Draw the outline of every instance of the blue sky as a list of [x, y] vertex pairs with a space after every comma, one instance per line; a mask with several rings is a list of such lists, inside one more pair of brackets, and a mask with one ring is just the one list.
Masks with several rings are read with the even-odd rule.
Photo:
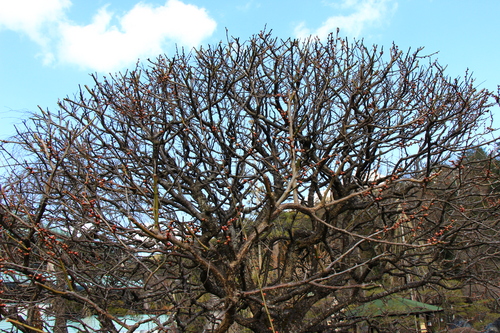
[[378, 44], [389, 48], [394, 41], [401, 49], [424, 47], [425, 53], [439, 52], [436, 56], [442, 65], [448, 65], [448, 75], [462, 77], [468, 67], [473, 72], [478, 87], [496, 90], [500, 80], [500, 45], [498, 38], [500, 31], [500, 0], [292, 0], [287, 1], [257, 0], [242, 1], [228, 0], [93, 0], [0, 0], [0, 139], [14, 133], [14, 124], [19, 123], [40, 106], [45, 109], [55, 110], [57, 101], [78, 92], [78, 85], [91, 84], [89, 73], [107, 74], [133, 67], [138, 59], [154, 58], [161, 53], [172, 54], [176, 45], [188, 48], [201, 45], [212, 44], [225, 39], [227, 27], [230, 35], [246, 39], [266, 27], [273, 30], [275, 36], [282, 38], [316, 35], [322, 38], [339, 27], [343, 37], [364, 39], [367, 44]]

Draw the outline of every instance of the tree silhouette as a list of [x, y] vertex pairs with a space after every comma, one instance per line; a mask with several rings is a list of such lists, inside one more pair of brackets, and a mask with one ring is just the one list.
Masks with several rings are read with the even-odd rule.
[[[485, 177], [468, 177], [467, 151], [494, 141], [489, 110], [494, 104], [493, 93], [477, 89], [470, 75], [452, 80], [432, 57], [422, 55], [422, 50], [403, 52], [395, 46], [386, 51], [376, 46], [372, 48], [331, 35], [327, 40], [279, 40], [264, 32], [243, 43], [236, 38], [222, 44], [160, 58], [126, 72], [95, 79], [95, 87], [83, 87], [78, 95], [62, 100], [58, 111], [40, 111], [12, 141], [3, 143], [1, 232], [3, 277], [6, 301], [0, 313], [25, 333], [43, 329], [65, 332], [67, 325], [77, 325], [81, 331], [94, 330], [80, 318], [93, 313], [103, 331], [116, 332], [122, 326], [130, 333], [140, 327], [125, 320], [123, 314], [148, 314], [143, 321], [161, 329], [185, 332], [242, 330], [244, 326], [254, 332], [318, 332], [352, 325], [357, 319], [347, 317], [346, 310], [351, 306], [428, 285], [457, 289], [463, 281], [481, 282], [475, 268], [498, 257], [498, 194], [484, 188]], [[37, 310], [60, 319], [54, 329], [49, 321], [36, 324], [23, 309]], [[496, 183], [496, 172], [487, 181]]]

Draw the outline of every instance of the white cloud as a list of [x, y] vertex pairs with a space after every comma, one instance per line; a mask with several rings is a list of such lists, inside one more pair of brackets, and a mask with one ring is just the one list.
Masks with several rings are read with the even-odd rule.
[[70, 7], [72, 1], [66, 0], [47, 0], [43, 1], [39, 0], [0, 0], [0, 26], [12, 30], [25, 33], [37, 42], [44, 38], [41, 34], [44, 25], [56, 22], [64, 16], [64, 10]]
[[72, 5], [70, 0], [15, 0], [0, 0], [0, 29], [3, 28], [26, 34], [34, 41], [44, 48], [47, 48], [50, 41], [49, 35], [56, 29], [59, 21], [64, 19], [65, 15], [64, 11]]
[[211, 19], [205, 10], [192, 5], [185, 4], [177, 0], [169, 0], [164, 6], [154, 7], [150, 5], [139, 3], [127, 13], [118, 19], [118, 25], [112, 25], [111, 22], [115, 15], [104, 7], [96, 14], [91, 24], [84, 26], [80, 26], [69, 24], [64, 25], [62, 31], [62, 38], [59, 48], [59, 53], [63, 61], [75, 63], [87, 68], [99, 71], [110, 71], [135, 62], [138, 58], [155, 57], [162, 52], [167, 43], [177, 43], [184, 46], [196, 46], [213, 33], [216, 27], [215, 21]]
[[155, 57], [166, 50], [167, 46], [175, 44], [190, 47], [198, 45], [213, 33], [217, 24], [208, 14], [205, 9], [184, 3], [178, 0], [169, 0], [162, 6], [154, 6], [140, 2], [122, 16], [116, 15], [106, 7], [100, 8], [89, 25], [78, 25], [70, 21], [65, 12], [71, 5], [71, 0], [0, 0], [0, 27], [25, 33], [35, 42], [40, 45], [44, 63], [63, 62], [78, 65], [88, 70], [103, 71], [119, 70], [136, 62], [138, 58]]
[[304, 22], [300, 23], [295, 29], [295, 33], [297, 37], [304, 38], [313, 35], [323, 39], [327, 37], [331, 32], [335, 32], [339, 28], [343, 35], [351, 37], [358, 37], [367, 27], [374, 26], [382, 23], [385, 18], [393, 13], [397, 7], [397, 3], [393, 0], [344, 0], [339, 4], [333, 5], [334, 8], [350, 11], [350, 13], [345, 15], [337, 15], [329, 17], [320, 27], [315, 30], [309, 29]]

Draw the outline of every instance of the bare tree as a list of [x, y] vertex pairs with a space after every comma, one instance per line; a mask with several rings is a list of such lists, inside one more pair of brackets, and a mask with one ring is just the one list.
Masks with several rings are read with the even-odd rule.
[[66, 325], [76, 325], [81, 330], [97, 330], [79, 319], [93, 313], [102, 331], [115, 332], [121, 327], [132, 333], [141, 323], [126, 321], [124, 314], [145, 313], [143, 321], [164, 330], [225, 332], [242, 326], [254, 332], [321, 332], [350, 325], [358, 319], [349, 318], [347, 309], [357, 304], [430, 285], [457, 289], [461, 282], [482, 277], [474, 273], [484, 260], [498, 260], [498, 194], [491, 190], [497, 174], [478, 174], [465, 158], [467, 151], [494, 141], [489, 110], [494, 105], [493, 94], [476, 88], [470, 75], [455, 80], [445, 75], [444, 68], [420, 50], [404, 52], [394, 46], [387, 51], [331, 36], [323, 43], [315, 39], [278, 41], [265, 32], [243, 43], [237, 40], [169, 58], [163, 57], [121, 74], [95, 79], [95, 87], [83, 87], [77, 96], [63, 100], [57, 112], [44, 111], [34, 116], [12, 141], [3, 144], [1, 232], [4, 295], [11, 294], [0, 313], [25, 333], [51, 328], [48, 319], [38, 324], [24, 312], [32, 308], [56, 318], [57, 332], [64, 332]]

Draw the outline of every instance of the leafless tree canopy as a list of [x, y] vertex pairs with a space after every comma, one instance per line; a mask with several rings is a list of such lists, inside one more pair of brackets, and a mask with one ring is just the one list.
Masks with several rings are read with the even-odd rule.
[[[265, 32], [243, 43], [238, 40], [170, 57], [162, 57], [127, 72], [95, 79], [95, 87], [83, 87], [77, 96], [63, 100], [57, 111], [42, 111], [33, 117], [11, 142], [3, 142], [0, 234], [3, 287], [1, 314], [22, 332], [67, 332], [68, 324], [90, 332], [97, 329], [81, 319], [92, 314], [104, 332], [135, 332], [141, 323], [160, 330], [186, 332], [248, 330], [255, 332], [325, 332], [360, 319], [348, 317], [348, 308], [388, 295], [424, 287], [455, 288], [464, 283], [491, 282], [498, 259], [498, 172], [496, 156], [485, 154], [473, 159], [470, 152], [494, 141], [489, 110], [494, 101], [492, 92], [477, 89], [470, 75], [455, 79], [446, 76], [444, 68], [420, 50], [404, 52], [395, 47], [385, 50], [331, 36], [327, 41], [276, 40]], [[125, 321], [125, 314], [141, 314], [144, 323]]]

